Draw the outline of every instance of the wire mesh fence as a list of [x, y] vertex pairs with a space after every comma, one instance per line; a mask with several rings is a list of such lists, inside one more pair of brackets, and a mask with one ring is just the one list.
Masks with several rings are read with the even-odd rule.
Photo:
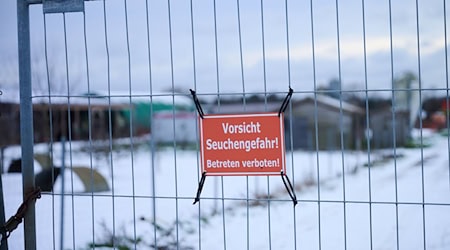
[[[69, 1], [34, 1], [18, 0], [20, 90], [3, 84], [0, 96], [1, 157], [3, 194], [6, 217], [12, 215], [31, 189], [40, 186], [41, 195], [25, 217], [25, 225], [12, 232], [8, 240], [9, 248], [47, 249], [448, 249], [450, 245], [448, 226], [450, 222], [450, 167], [447, 8], [445, 0], [428, 2], [406, 0], [376, 2], [349, 0], [326, 3], [318, 1]], [[278, 176], [202, 176], [203, 159], [201, 137], [200, 115], [278, 113], [291, 87], [293, 92], [282, 119], [285, 172]], [[230, 161], [237, 158], [239, 145], [225, 140], [223, 144], [208, 144], [223, 150]], [[283, 174], [289, 179], [298, 204], [292, 203]], [[236, 131], [240, 128], [222, 124], [215, 133]], [[249, 133], [260, 130], [257, 124], [248, 122], [242, 128]], [[270, 166], [256, 158], [245, 164]], [[29, 21], [30, 48], [24, 45]], [[245, 152], [267, 146], [250, 146], [242, 145]], [[194, 202], [200, 183], [202, 187], [199, 203]], [[231, 163], [222, 161], [222, 168], [236, 167]], [[190, 89], [195, 91], [198, 102], [194, 102]], [[20, 119], [21, 134], [15, 133]]]

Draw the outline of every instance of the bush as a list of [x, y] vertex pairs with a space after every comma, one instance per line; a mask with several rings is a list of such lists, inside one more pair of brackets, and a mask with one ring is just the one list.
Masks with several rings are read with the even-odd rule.
[[[124, 225], [119, 232], [120, 233], [113, 234], [111, 230], [107, 227], [105, 222], [101, 223], [104, 236], [97, 242], [88, 244], [90, 249], [101, 248], [125, 250], [138, 249], [151, 249], [166, 250], [173, 249], [190, 250], [195, 248], [186, 245], [184, 238], [177, 238], [177, 234], [176, 236], [177, 229], [189, 234], [195, 233], [195, 231], [192, 227], [190, 222], [176, 221], [167, 225], [163, 225], [145, 217], [141, 217], [139, 221], [148, 225], [152, 229], [156, 231], [157, 237], [157, 243], [150, 243], [145, 241], [142, 236], [132, 237], [127, 235]], [[146, 236], [145, 238], [154, 238]]]

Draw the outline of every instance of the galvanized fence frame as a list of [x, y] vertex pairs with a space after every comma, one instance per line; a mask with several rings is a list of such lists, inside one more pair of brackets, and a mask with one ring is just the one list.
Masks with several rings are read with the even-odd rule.
[[[314, 104], [316, 111], [314, 115], [314, 145], [316, 168], [317, 199], [299, 199], [299, 203], [309, 203], [317, 205], [318, 249], [322, 249], [322, 242], [327, 240], [321, 235], [321, 205], [326, 204], [341, 204], [343, 211], [343, 249], [352, 248], [347, 245], [347, 220], [348, 212], [346, 207], [350, 204], [358, 204], [367, 205], [369, 210], [370, 240], [370, 249], [374, 249], [372, 229], [373, 224], [372, 217], [372, 207], [378, 205], [395, 206], [396, 230], [396, 249], [401, 249], [399, 231], [399, 206], [419, 206], [422, 210], [422, 225], [423, 249], [427, 249], [426, 216], [426, 208], [432, 206], [450, 206], [447, 202], [427, 202], [425, 195], [424, 153], [423, 148], [420, 152], [422, 178], [421, 182], [422, 198], [421, 202], [407, 202], [399, 201], [397, 190], [397, 160], [394, 158], [395, 188], [395, 201], [373, 201], [371, 195], [371, 167], [367, 170], [369, 181], [369, 201], [353, 201], [346, 198], [346, 175], [342, 174], [341, 182], [343, 187], [342, 200], [330, 200], [321, 198], [321, 173], [319, 169], [319, 129], [317, 107], [318, 109], [318, 95], [326, 91], [315, 91], [319, 88], [317, 81], [314, 27], [314, 6], [317, 2], [310, 0], [312, 60], [314, 91], [299, 91], [302, 94], [312, 94], [314, 98]], [[20, 124], [22, 164], [23, 196], [25, 200], [29, 193], [35, 190], [34, 153], [33, 99], [39, 97], [48, 98], [51, 105], [51, 97], [66, 97], [69, 105], [69, 114], [67, 119], [71, 120], [70, 113], [70, 98], [75, 97], [67, 89], [67, 95], [53, 96], [50, 92], [50, 84], [48, 95], [37, 96], [32, 93], [31, 67], [29, 6], [35, 4], [41, 4], [41, 1], [27, 0], [17, 0], [19, 55], [20, 94]], [[237, 0], [237, 18], [239, 38], [240, 70], [242, 82], [242, 93], [220, 93], [220, 87], [219, 66], [218, 35], [214, 33], [215, 63], [215, 71], [217, 89], [217, 93], [207, 93], [199, 94], [199, 98], [213, 96], [218, 97], [235, 95], [244, 97], [242, 105], [245, 111], [247, 106], [246, 97], [253, 94], [258, 94], [264, 96], [264, 103], [267, 110], [267, 97], [272, 94], [285, 94], [281, 92], [270, 92], [267, 88], [265, 37], [264, 1], [261, 1], [261, 35], [263, 66], [263, 76], [264, 92], [247, 92], [244, 77], [244, 69], [243, 46], [241, 38], [241, 15], [239, 7], [241, 1]], [[225, 193], [224, 178], [220, 177], [221, 192], [217, 197], [205, 199], [219, 202], [222, 219], [223, 240], [222, 245], [223, 249], [227, 249], [227, 215], [225, 203], [229, 201], [244, 201], [247, 215], [246, 220], [247, 232], [247, 249], [251, 249], [250, 240], [250, 202], [261, 201], [267, 202], [267, 218], [268, 222], [267, 235], [267, 247], [272, 250], [272, 237], [271, 218], [274, 213], [271, 208], [271, 202], [291, 202], [286, 199], [271, 199], [271, 183], [267, 177], [267, 189], [266, 198], [256, 199], [251, 197], [248, 186], [249, 180], [247, 176], [246, 198], [232, 197], [227, 197]], [[133, 218], [136, 218], [135, 209], [136, 199], [143, 198], [151, 200], [154, 209], [158, 199], [166, 199], [175, 202], [175, 219], [179, 222], [180, 201], [193, 199], [190, 197], [179, 196], [177, 187], [179, 178], [177, 168], [183, 164], [177, 162], [178, 146], [174, 140], [173, 145], [175, 196], [159, 197], [155, 192], [155, 169], [152, 167], [152, 197], [139, 197], [135, 192], [134, 182], [132, 189], [132, 196]], [[353, 92], [363, 93], [366, 97], [365, 106], [365, 124], [370, 124], [371, 115], [369, 111], [368, 95], [372, 92], [383, 91], [391, 91], [392, 107], [396, 105], [396, 93], [410, 91], [410, 89], [393, 89], [371, 90], [368, 85], [368, 73], [365, 9], [365, 0], [361, 1], [362, 11], [363, 44], [364, 54], [364, 80], [365, 85], [363, 90], [345, 91], [339, 88], [338, 93]], [[418, 80], [418, 85], [419, 98], [421, 104], [423, 100], [422, 91], [446, 91], [447, 106], [449, 102], [448, 69], [448, 56], [447, 46], [445, 46], [445, 72], [446, 84], [444, 88], [422, 88], [422, 62], [421, 58], [419, 1], [415, 0], [416, 21]], [[117, 97], [127, 98], [131, 107], [133, 97], [147, 97], [151, 102], [162, 95], [152, 93], [151, 86], [148, 95], [141, 96], [133, 93], [131, 86], [132, 82], [130, 55], [130, 41], [128, 35], [128, 23], [126, 23], [126, 40], [129, 93], [118, 96], [114, 96], [108, 88], [109, 107], [108, 126], [112, 128], [111, 97]], [[25, 249], [36, 249], [36, 216], [34, 203], [29, 203], [26, 215], [24, 219]], [[286, 43], [287, 76], [286, 89], [291, 87], [291, 59], [289, 25], [289, 11], [288, 1], [285, 1], [284, 6], [286, 10], [285, 15]], [[174, 67], [175, 60], [173, 56], [172, 46], [173, 38], [172, 29], [171, 5], [177, 4], [171, 0], [167, 1], [168, 9], [168, 25], [169, 32], [171, 88], [175, 90]], [[344, 128], [344, 109], [342, 99], [340, 99], [339, 106], [340, 118], [337, 122], [340, 132], [339, 136], [342, 166], [341, 173], [347, 172], [344, 166], [345, 157]], [[193, 81], [193, 89], [197, 89], [197, 82], [198, 72], [196, 68], [196, 46], [194, 34], [194, 13], [192, 2], [190, 0], [190, 10], [192, 41], [192, 49]], [[336, 0], [334, 7], [336, 12], [337, 55], [338, 69], [338, 81], [342, 81], [342, 70], [339, 10], [339, 1]], [[114, 194], [114, 166], [112, 153], [108, 157], [111, 162], [112, 207], [113, 215], [112, 235], [116, 236], [115, 213], [115, 197], [122, 197]], [[129, 144], [131, 152], [131, 174], [133, 181], [135, 177], [134, 162], [135, 143], [133, 124], [134, 120], [130, 118]], [[390, 74], [391, 82], [394, 82], [393, 39], [392, 14], [389, 13], [390, 55]], [[111, 77], [110, 67], [108, 30], [106, 18], [108, 14], [104, 0], [104, 12], [105, 28], [104, 32], [107, 52], [108, 85]], [[202, 233], [202, 206], [198, 205], [198, 248], [202, 249], [202, 237], [206, 237]], [[292, 226], [293, 243], [294, 249], [302, 249], [301, 243], [297, 241], [297, 226], [294, 222]], [[444, 30], [444, 40], [447, 45], [447, 11], [446, 1], [443, 0]], [[369, 138], [364, 146], [367, 148], [367, 159], [369, 166], [373, 160], [371, 152], [371, 143]], [[93, 144], [91, 109], [89, 109], [89, 146]], [[393, 128], [392, 133], [393, 142], [392, 149], [396, 156], [397, 144], [397, 131]], [[86, 35], [86, 30], [84, 30], [85, 51], [87, 72], [89, 71], [89, 65]], [[156, 161], [154, 152], [156, 145], [151, 140], [151, 165], [154, 166]], [[69, 141], [69, 156], [72, 163], [71, 144], [71, 122], [69, 122], [69, 138], [65, 138]], [[65, 65], [67, 76], [67, 84], [69, 87], [69, 68], [67, 60], [67, 42], [65, 48], [66, 60]], [[181, 242], [179, 225], [175, 224], [176, 242]], [[393, 127], [395, 128], [397, 119], [394, 107], [391, 111]], [[110, 128], [108, 137], [109, 143], [109, 150], [113, 151], [112, 140], [113, 136]], [[93, 238], [95, 242], [95, 233], [94, 208], [92, 208], [92, 222]], [[216, 12], [221, 11], [216, 9], [216, 3], [214, 0], [214, 26], [217, 33]], [[295, 222], [300, 211], [294, 208], [291, 215]], [[134, 221], [132, 239], [138, 239], [136, 225]], [[292, 164], [288, 166], [290, 176], [295, 176], [295, 169]], [[157, 229], [152, 232], [153, 242], [158, 243]], [[292, 129], [292, 119], [288, 122], [291, 129], [290, 147], [293, 148]], [[167, 97], [171, 97], [174, 104], [176, 97], [181, 94], [172, 93]], [[64, 197], [65, 193], [59, 194], [52, 193], [47, 195]], [[127, 15], [127, 1], [124, 0], [125, 16]], [[55, 249], [57, 240], [53, 234], [53, 246]], [[150, 34], [147, 33], [148, 39], [147, 43], [150, 49]], [[449, 145], [445, 153], [450, 155], [450, 140]], [[292, 105], [286, 111], [292, 115]], [[419, 119], [419, 128], [423, 127], [422, 120]], [[47, 57], [47, 41], [45, 41], [45, 52]], [[153, 208], [152, 215], [156, 219], [156, 212]], [[50, 129], [52, 134], [53, 126], [50, 119]], [[423, 140], [422, 130], [420, 130], [420, 140]], [[90, 82], [88, 73], [87, 80], [89, 89]], [[91, 154], [90, 159], [92, 168], [93, 155]], [[66, 30], [65, 15], [63, 12], [64, 24]], [[147, 15], [147, 29], [149, 29], [149, 21]], [[217, 104], [220, 110], [221, 106], [220, 99]], [[63, 233], [59, 241], [64, 242]], [[391, 11], [391, 1], [389, 1], [389, 12]], [[149, 70], [150, 80], [152, 70], [150, 66]], [[192, 180], [198, 183], [200, 179], [200, 175], [196, 180]], [[151, 65], [151, 57], [149, 48], [149, 60]], [[172, 134], [176, 134], [174, 125]], [[96, 194], [91, 194], [93, 201]], [[76, 217], [72, 216], [73, 225]], [[292, 153], [290, 162], [294, 161]], [[52, 109], [50, 109], [50, 117], [52, 117]], [[178, 244], [173, 248], [181, 248]], [[61, 221], [62, 229], [65, 222]], [[73, 241], [72, 247], [77, 247]], [[297, 181], [293, 178], [294, 186]], [[147, 0], [145, 6], [149, 8]], [[113, 241], [113, 248], [117, 247]], [[44, 26], [46, 21], [44, 13]], [[53, 138], [51, 138], [51, 144], [53, 144]], [[197, 155], [197, 163], [200, 161]], [[64, 209], [60, 209], [63, 215]], [[87, 0], [85, 4], [90, 4]], [[67, 39], [66, 34], [63, 39]], [[175, 119], [172, 124], [175, 125]]]
[[[20, 127], [22, 154], [22, 161], [23, 199], [25, 200], [26, 195], [31, 191], [35, 189], [34, 178], [33, 147], [34, 143], [33, 126], [32, 90], [31, 77], [30, 27], [29, 12], [29, 3], [25, 1], [17, 1], [17, 18], [18, 26], [19, 70], [20, 92]], [[34, 204], [30, 204], [27, 212], [24, 218], [24, 230], [26, 233], [27, 237], [24, 243], [25, 245], [25, 249], [36, 249], [35, 214], [35, 208]]]

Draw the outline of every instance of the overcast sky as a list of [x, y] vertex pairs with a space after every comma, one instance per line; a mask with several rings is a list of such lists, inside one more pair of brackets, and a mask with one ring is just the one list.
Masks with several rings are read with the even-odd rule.
[[[128, 93], [155, 93], [163, 91], [173, 86], [187, 93], [189, 88], [196, 88], [198, 93], [243, 93], [271, 91], [286, 92], [290, 83], [295, 92], [312, 91], [315, 85], [326, 85], [331, 79], [341, 77], [344, 90], [365, 89], [366, 83], [369, 90], [383, 89], [391, 87], [392, 66], [396, 77], [407, 71], [419, 74], [419, 57], [422, 88], [446, 88], [444, 14], [444, 0], [418, 0], [418, 15], [416, 15], [416, 0], [394, 0], [390, 9], [388, 0], [364, 2], [364, 27], [362, 0], [338, 0], [338, 7], [334, 1], [311, 1], [225, 0], [194, 0], [191, 8], [191, 0], [170, 1], [170, 13], [168, 1], [148, 1], [148, 9], [145, 0], [121, 1], [120, 0], [85, 2], [85, 13], [49, 14], [43, 15], [41, 5], [33, 5], [30, 9], [33, 65], [36, 78], [33, 86], [41, 85], [35, 81], [46, 80], [46, 64], [51, 72], [52, 78], [65, 85], [69, 84], [73, 94], [90, 91], [104, 93], [108, 91]], [[11, 89], [18, 87], [17, 64], [17, 22], [15, 1], [0, 1], [1, 34], [0, 41], [0, 88]], [[364, 58], [364, 37], [366, 42], [366, 62]]]

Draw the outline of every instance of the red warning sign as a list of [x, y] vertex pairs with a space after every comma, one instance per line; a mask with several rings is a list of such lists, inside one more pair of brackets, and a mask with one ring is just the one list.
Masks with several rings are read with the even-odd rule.
[[202, 172], [208, 175], [218, 175], [222, 176], [229, 175], [280, 175], [281, 171], [285, 172], [285, 159], [284, 122], [283, 113], [261, 113], [257, 114], [210, 115], [204, 115], [203, 119], [199, 118], [200, 130], [200, 149]]

